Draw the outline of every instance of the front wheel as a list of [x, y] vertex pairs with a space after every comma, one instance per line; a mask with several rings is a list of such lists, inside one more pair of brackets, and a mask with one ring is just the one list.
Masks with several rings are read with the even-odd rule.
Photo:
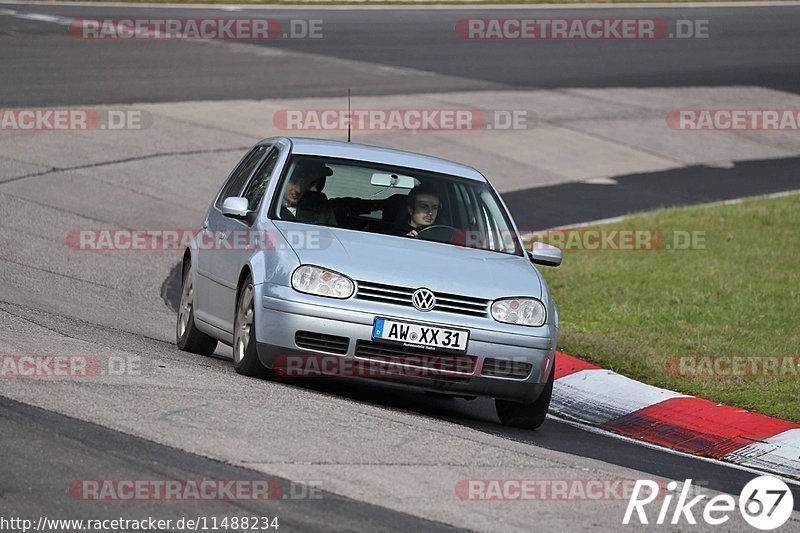
[[254, 308], [254, 288], [252, 282], [252, 278], [249, 274], [242, 284], [238, 293], [234, 327], [234, 338], [233, 349], [234, 369], [240, 374], [257, 378], [272, 378], [272, 372], [263, 365], [258, 358], [256, 337], [255, 330], [256, 326]]
[[502, 424], [508, 426], [526, 429], [535, 429], [541, 426], [544, 421], [548, 411], [552, 395], [554, 380], [555, 361], [554, 360], [546, 386], [537, 400], [531, 403], [523, 403], [499, 399], [495, 399], [495, 405], [497, 414]]
[[195, 325], [194, 314], [194, 291], [191, 270], [191, 265], [188, 261], [183, 267], [181, 299], [177, 315], [176, 332], [176, 344], [180, 350], [207, 356], [213, 354], [218, 344], [217, 340], [198, 330]]

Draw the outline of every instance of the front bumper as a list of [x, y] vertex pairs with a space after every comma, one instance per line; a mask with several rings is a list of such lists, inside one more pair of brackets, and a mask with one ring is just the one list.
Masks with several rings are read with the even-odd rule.
[[[376, 316], [408, 321], [428, 322], [464, 329], [464, 322], [459, 321], [460, 316], [427, 316], [424, 320], [403, 308], [387, 304], [359, 305], [365, 303], [351, 300], [341, 301], [299, 294], [289, 288], [270, 284], [262, 284], [255, 287], [257, 300], [263, 305], [256, 307], [256, 330], [259, 359], [267, 368], [273, 368], [287, 357], [322, 355], [349, 361], [354, 367], [366, 360], [356, 356], [357, 341], [371, 341], [372, 327]], [[444, 375], [428, 372], [410, 372], [388, 377], [390, 381], [426, 390], [463, 395], [485, 396], [521, 402], [533, 402], [538, 398], [544, 388], [554, 361], [554, 343], [550, 332], [555, 332], [555, 328], [547, 328], [548, 337], [540, 337], [467, 326], [471, 333], [467, 352], [476, 362], [471, 370]], [[349, 338], [346, 353], [336, 354], [302, 348], [296, 344], [296, 334], [299, 330]], [[531, 370], [526, 379], [482, 375], [486, 358], [524, 362], [531, 365]], [[487, 327], [492, 327], [492, 321], [487, 318]], [[355, 307], [371, 308], [367, 310], [360, 310]]]

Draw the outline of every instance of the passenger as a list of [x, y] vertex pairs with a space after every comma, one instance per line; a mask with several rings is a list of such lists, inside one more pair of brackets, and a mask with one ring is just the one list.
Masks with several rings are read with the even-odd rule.
[[409, 192], [407, 199], [407, 208], [409, 215], [408, 222], [398, 230], [399, 234], [413, 237], [417, 237], [420, 231], [427, 227], [434, 225], [440, 208], [439, 196], [435, 188], [429, 185], [423, 184], [416, 187]]
[[334, 226], [341, 226], [340, 221], [347, 221], [358, 215], [364, 214], [385, 209], [388, 199], [375, 200], [352, 197], [342, 197], [329, 199], [322, 191], [326, 183], [326, 178], [333, 174], [333, 170], [323, 163], [311, 160], [302, 160], [294, 169], [284, 192], [284, 197], [279, 216], [284, 220], [295, 220], [300, 222]]
[[327, 177], [333, 174], [333, 170], [324, 164], [311, 161], [306, 161], [299, 164], [293, 175], [300, 175], [306, 184], [306, 189], [297, 202], [296, 220], [300, 222], [336, 226], [338, 222], [332, 205], [323, 191]]
[[282, 220], [296, 220], [297, 206], [305, 191], [310, 181], [307, 177], [299, 175], [296, 171], [289, 180], [285, 189], [279, 215]]

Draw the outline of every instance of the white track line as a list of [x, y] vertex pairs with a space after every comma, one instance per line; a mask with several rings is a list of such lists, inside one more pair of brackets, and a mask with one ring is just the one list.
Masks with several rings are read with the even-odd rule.
[[12, 15], [16, 18], [27, 20], [53, 23], [68, 26], [71, 24], [74, 19], [52, 15], [35, 13], [15, 13]]
[[773, 473], [737, 464], [726, 462], [711, 458], [694, 455], [642, 441], [578, 422], [549, 413], [546, 417], [586, 431], [627, 442], [628, 443], [641, 445], [651, 449], [661, 451], [686, 458], [695, 459], [725, 467], [739, 470], [758, 475], [768, 474], [781, 479], [787, 483], [800, 487], [800, 480], [789, 478]]

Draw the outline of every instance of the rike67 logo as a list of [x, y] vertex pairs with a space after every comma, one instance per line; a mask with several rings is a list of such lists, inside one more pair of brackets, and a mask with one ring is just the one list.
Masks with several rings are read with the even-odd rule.
[[[676, 525], [682, 523], [697, 524], [696, 514], [700, 515], [706, 524], [714, 526], [723, 525], [731, 519], [731, 514], [737, 509], [737, 502], [733, 496], [725, 494], [717, 495], [702, 503], [709, 496], [702, 494], [690, 499], [692, 480], [688, 478], [681, 488], [675, 480], [667, 483], [667, 495], [659, 495], [660, 484], [650, 480], [637, 480], [624, 515], [623, 524], [630, 524], [635, 515], [641, 525], [653, 523], [658, 525], [669, 524]], [[792, 494], [788, 486], [781, 479], [765, 475], [755, 478], [746, 484], [739, 495], [738, 509], [745, 521], [754, 528], [765, 531], [774, 530], [786, 523], [792, 513], [794, 503]], [[644, 507], [658, 499], [662, 502], [656, 518], [648, 514]], [[672, 509], [673, 500], [677, 501]]]

